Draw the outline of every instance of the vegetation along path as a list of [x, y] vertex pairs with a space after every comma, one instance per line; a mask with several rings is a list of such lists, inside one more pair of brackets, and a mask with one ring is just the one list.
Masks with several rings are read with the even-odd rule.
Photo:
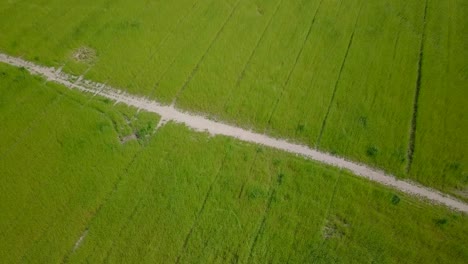
[[161, 116], [161, 125], [168, 121], [182, 123], [191, 128], [198, 131], [206, 131], [213, 135], [222, 135], [236, 138], [240, 140], [263, 145], [303, 156], [322, 163], [348, 170], [357, 175], [367, 179], [396, 189], [411, 195], [422, 197], [436, 203], [445, 205], [451, 208], [467, 213], [468, 211], [468, 205], [462, 202], [433, 190], [408, 181], [397, 180], [394, 176], [388, 175], [382, 171], [373, 169], [361, 164], [349, 161], [302, 145], [294, 144], [282, 139], [277, 139], [233, 126], [211, 120], [199, 115], [192, 114], [180, 111], [172, 106], [165, 106], [158, 103], [142, 97], [138, 97], [127, 94], [117, 89], [98, 83], [83, 79], [79, 77], [63, 73], [56, 69], [51, 67], [43, 67], [19, 58], [13, 57], [0, 53], [0, 62], [6, 63], [13, 66], [26, 68], [32, 74], [44, 76], [47, 80], [57, 82], [70, 88], [102, 96], [115, 101], [119, 102], [151, 112], [156, 113]]

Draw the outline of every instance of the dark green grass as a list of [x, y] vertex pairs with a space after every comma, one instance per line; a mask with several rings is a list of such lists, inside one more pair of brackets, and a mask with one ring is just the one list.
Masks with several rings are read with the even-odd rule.
[[[230, 262], [245, 263], [353, 263], [463, 263], [467, 256], [465, 238], [468, 234], [466, 216], [416, 199], [355, 177], [346, 172], [323, 166], [292, 155], [222, 137], [192, 132], [180, 125], [169, 123], [153, 133], [158, 118], [154, 115], [136, 111], [102, 99], [90, 97], [28, 75], [24, 71], [0, 65], [0, 93], [9, 99], [0, 101], [0, 115], [7, 126], [0, 126], [1, 150], [8, 149], [0, 158], [0, 235], [0, 260], [5, 263], [115, 263], [165, 263], [169, 262], [190, 263]], [[133, 133], [139, 133], [139, 139], [122, 143], [121, 139]], [[33, 98], [37, 108], [20, 106]], [[74, 244], [82, 237], [81, 243]]]

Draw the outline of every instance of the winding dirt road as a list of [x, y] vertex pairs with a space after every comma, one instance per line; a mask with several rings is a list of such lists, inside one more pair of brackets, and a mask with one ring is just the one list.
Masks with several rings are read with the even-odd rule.
[[98, 83], [83, 79], [79, 77], [63, 73], [56, 69], [51, 67], [45, 67], [14, 57], [0, 53], [0, 61], [7, 64], [17, 67], [23, 67], [28, 70], [31, 74], [43, 76], [48, 80], [67, 86], [67, 87], [100, 96], [160, 115], [163, 123], [170, 121], [184, 124], [190, 128], [199, 131], [206, 131], [213, 135], [222, 135], [235, 138], [244, 141], [259, 144], [281, 150], [306, 157], [310, 159], [332, 166], [351, 171], [353, 174], [398, 190], [411, 195], [421, 197], [429, 200], [435, 203], [444, 205], [461, 212], [468, 213], [468, 205], [462, 202], [441, 193], [435, 190], [418, 185], [412, 182], [399, 180], [393, 176], [389, 175], [382, 171], [373, 169], [361, 164], [349, 161], [302, 145], [294, 144], [282, 139], [276, 139], [265, 135], [252, 132], [241, 128], [210, 120], [200, 115], [195, 115], [181, 111], [171, 106], [165, 106], [146, 98], [134, 96], [117, 89]]

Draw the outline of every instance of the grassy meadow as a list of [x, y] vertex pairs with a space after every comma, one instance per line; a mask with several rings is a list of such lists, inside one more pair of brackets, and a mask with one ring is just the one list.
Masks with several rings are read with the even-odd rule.
[[169, 123], [155, 131], [159, 118], [152, 114], [137, 111], [101, 98], [79, 93], [30, 75], [25, 71], [0, 64], [0, 178], [2, 182], [0, 186], [0, 259], [2, 263], [262, 263], [461, 263], [468, 258], [466, 250], [468, 230], [466, 215], [424, 202], [353, 176], [346, 172], [318, 164], [293, 155], [223, 137], [212, 137], [207, 134], [193, 132], [181, 125]]
[[0, 51], [51, 66], [62, 67], [64, 71], [119, 87], [132, 93], [150, 97], [167, 104], [174, 102], [180, 108], [205, 114], [213, 118], [272, 135], [286, 138], [383, 169], [400, 177], [409, 178], [467, 200], [467, 160], [464, 150], [468, 145], [463, 135], [468, 134], [464, 102], [467, 76], [466, 21], [467, 3], [461, 0], [370, 1], [360, 0], [297, 0], [249, 1], [245, 0], [211, 1], [207, 0], [147, 1], [45, 1], [7, 1], [0, 4]]

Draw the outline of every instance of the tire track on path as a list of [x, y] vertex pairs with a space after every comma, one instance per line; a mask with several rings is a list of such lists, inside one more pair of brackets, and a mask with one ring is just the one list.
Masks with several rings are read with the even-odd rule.
[[0, 62], [8, 64], [12, 66], [26, 68], [32, 75], [39, 75], [49, 80], [83, 92], [92, 94], [101, 89], [100, 95], [114, 101], [119, 102], [160, 115], [162, 120], [175, 122], [183, 124], [196, 131], [207, 132], [213, 135], [221, 135], [231, 137], [243, 141], [262, 145], [294, 154], [331, 166], [350, 171], [357, 176], [392, 188], [413, 196], [424, 198], [434, 203], [441, 204], [464, 213], [468, 213], [468, 204], [432, 189], [417, 184], [413, 182], [400, 180], [393, 176], [388, 174], [381, 170], [375, 169], [359, 163], [350, 161], [303, 145], [292, 143], [285, 139], [279, 139], [223, 123], [214, 121], [199, 115], [191, 114], [177, 109], [172, 106], [166, 106], [143, 97], [139, 97], [128, 94], [121, 90], [88, 80], [81, 79], [75, 82], [70, 81], [78, 77], [61, 72], [57, 72], [53, 67], [45, 67], [14, 57], [0, 53]]

